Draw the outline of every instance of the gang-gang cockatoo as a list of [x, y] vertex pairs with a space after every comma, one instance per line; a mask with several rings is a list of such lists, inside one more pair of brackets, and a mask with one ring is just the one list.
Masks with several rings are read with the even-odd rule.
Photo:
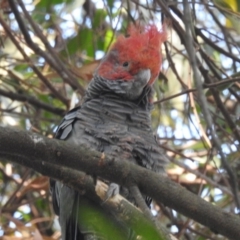
[[[96, 70], [94, 76], [87, 89], [82, 105], [70, 111], [64, 118], [58, 128], [56, 135], [57, 138], [63, 140], [79, 145], [83, 145], [112, 156], [132, 162], [155, 172], [161, 172], [166, 161], [166, 158], [162, 152], [153, 134], [151, 127], [151, 115], [153, 92], [153, 84], [159, 74], [162, 61], [161, 49], [161, 45], [166, 39], [166, 34], [164, 30], [159, 31], [155, 25], [150, 25], [146, 26], [131, 26], [128, 31], [129, 37], [119, 36], [107, 54], [102, 60]], [[94, 240], [105, 239], [92, 225], [91, 220], [95, 217], [90, 214], [88, 221], [81, 221], [81, 207], [86, 197], [83, 195], [59, 182], [51, 181], [51, 189], [52, 193], [54, 210], [58, 214], [61, 227], [63, 240]], [[130, 201], [135, 204], [134, 198], [128, 190], [115, 184], [110, 184], [110, 193], [114, 194], [118, 191]], [[115, 239], [112, 235], [107, 239]], [[149, 206], [150, 201], [146, 201]]]

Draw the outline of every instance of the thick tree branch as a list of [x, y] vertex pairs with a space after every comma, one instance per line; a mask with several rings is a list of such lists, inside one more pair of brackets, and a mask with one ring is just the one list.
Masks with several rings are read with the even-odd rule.
[[[169, 236], [166, 229], [160, 226], [156, 223], [157, 230], [151, 222], [145, 218], [142, 212], [137, 208], [120, 195], [117, 195], [111, 198], [106, 201], [106, 193], [109, 186], [98, 180], [96, 186], [93, 178], [89, 175], [81, 171], [78, 171], [67, 167], [59, 166], [46, 162], [44, 164], [40, 161], [31, 161], [26, 160], [27, 166], [32, 168], [39, 169], [39, 173], [50, 176], [79, 191], [83, 195], [87, 195], [87, 197], [102, 207], [105, 211], [114, 213], [111, 220], [115, 220], [116, 216], [121, 225], [125, 228], [132, 227], [136, 233], [145, 239], [149, 238], [145, 235], [149, 233], [149, 232], [138, 226], [138, 222], [142, 222], [141, 226], [144, 225], [151, 229], [153, 235], [153, 239], [160, 239], [169, 240], [174, 238]], [[132, 216], [131, 218], [128, 216]]]
[[[158, 201], [193, 219], [215, 231], [231, 239], [240, 239], [240, 222], [238, 217], [228, 213], [223, 212], [220, 208], [214, 206], [188, 191], [184, 188], [163, 176], [128, 162], [116, 158], [110, 157], [101, 153], [88, 149], [83, 146], [74, 146], [66, 142], [53, 139], [49, 139], [30, 132], [0, 127], [0, 158], [27, 166], [46, 175], [57, 178], [57, 174], [49, 170], [48, 165], [55, 165], [57, 170], [60, 166], [64, 166], [75, 169], [84, 171], [104, 178], [124, 186], [129, 187], [133, 184], [137, 184], [144, 193]], [[75, 179], [73, 174], [73, 178], [69, 177], [71, 181]]]

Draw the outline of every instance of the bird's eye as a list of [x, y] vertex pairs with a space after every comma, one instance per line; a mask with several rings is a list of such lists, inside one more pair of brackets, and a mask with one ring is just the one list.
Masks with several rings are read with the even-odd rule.
[[129, 63], [128, 62], [124, 62], [123, 65], [123, 67], [128, 67]]

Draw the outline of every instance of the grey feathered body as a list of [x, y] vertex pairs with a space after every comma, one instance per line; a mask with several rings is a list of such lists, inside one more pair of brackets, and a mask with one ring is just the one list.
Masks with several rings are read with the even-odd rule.
[[[152, 106], [149, 102], [149, 98], [152, 93], [152, 88], [147, 86], [143, 91], [140, 97], [134, 100], [129, 100], [120, 93], [118, 94], [112, 93], [107, 86], [108, 83], [104, 79], [96, 78], [90, 84], [87, 91], [86, 96], [81, 106], [70, 111], [64, 118], [57, 130], [56, 137], [80, 145], [84, 144], [86, 147], [90, 147], [101, 152], [132, 162], [156, 172], [162, 171], [167, 158], [162, 153], [154, 136], [151, 127], [151, 118], [150, 113]], [[99, 237], [90, 236], [84, 238], [80, 232], [85, 234], [88, 230], [81, 228], [81, 222], [76, 225], [76, 221], [73, 217], [73, 212], [76, 213], [76, 209], [82, 197], [77, 192], [68, 187], [61, 184], [62, 183], [51, 181], [51, 187], [55, 212], [60, 216], [60, 223], [62, 230], [62, 240], [69, 240], [92, 239], [102, 239]], [[124, 188], [120, 193], [134, 203], [133, 199]]]

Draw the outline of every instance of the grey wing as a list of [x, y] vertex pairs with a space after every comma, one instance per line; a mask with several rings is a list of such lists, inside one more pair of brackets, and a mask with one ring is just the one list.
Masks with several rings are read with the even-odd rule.
[[[101, 229], [98, 230], [96, 227], [100, 223], [97, 221], [96, 223], [95, 211], [102, 211], [101, 206], [97, 206], [95, 203], [81, 195], [73, 189], [65, 185], [60, 182], [50, 179], [50, 188], [52, 199], [54, 211], [59, 217], [59, 221], [61, 228], [62, 240], [105, 240], [110, 238], [101, 235]], [[64, 118], [60, 124], [56, 132], [55, 137], [61, 140], [78, 142], [76, 143], [81, 144], [82, 140], [86, 141], [81, 135], [82, 131], [81, 128], [75, 127], [82, 123], [75, 124], [79, 118], [81, 108], [79, 107], [70, 111]], [[86, 216], [86, 208], [90, 208], [92, 211], [88, 211]]]
[[63, 140], [66, 140], [69, 135], [71, 132], [72, 131], [74, 122], [77, 120], [77, 114], [80, 109], [80, 107], [77, 107], [68, 112], [63, 119], [59, 125], [56, 132], [55, 137], [55, 138]]
[[[83, 240], [84, 238], [79, 229], [78, 224], [76, 224], [76, 216], [78, 215], [74, 214], [77, 207], [79, 198], [79, 194], [74, 190], [64, 185], [60, 182], [50, 179], [50, 190], [52, 197], [53, 208], [55, 213], [59, 216], [59, 220], [61, 228], [62, 236], [62, 240]], [[55, 138], [63, 140], [67, 140], [73, 128], [73, 124], [77, 119], [77, 113], [80, 107], [72, 109], [70, 112], [68, 112], [59, 125], [55, 134]]]
[[[66, 140], [72, 130], [74, 122], [76, 121], [77, 112], [80, 108], [80, 107], [72, 109], [70, 112], [68, 112], [59, 125], [56, 131], [55, 138], [63, 140]], [[59, 210], [60, 201], [59, 200], [60, 192], [60, 188], [58, 187], [56, 187], [56, 181], [52, 179], [50, 179], [50, 190], [52, 194], [53, 207], [56, 214], [59, 215], [60, 211]]]

